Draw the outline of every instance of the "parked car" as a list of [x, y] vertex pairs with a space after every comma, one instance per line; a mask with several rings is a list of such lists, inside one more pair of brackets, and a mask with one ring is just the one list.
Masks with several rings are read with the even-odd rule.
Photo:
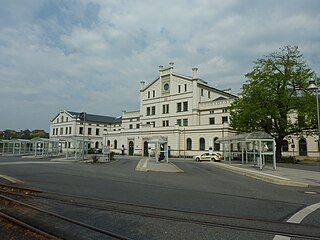
[[102, 150], [101, 149], [93, 148], [88, 150], [88, 154], [101, 154], [102, 152]]
[[217, 152], [211, 154], [207, 153], [204, 153], [200, 155], [195, 156], [193, 157], [195, 161], [221, 161], [222, 157], [223, 156], [219, 153], [215, 153]]

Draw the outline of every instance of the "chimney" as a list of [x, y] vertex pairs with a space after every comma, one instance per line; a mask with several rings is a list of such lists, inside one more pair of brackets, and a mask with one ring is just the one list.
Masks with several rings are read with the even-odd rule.
[[159, 67], [159, 71], [162, 71], [163, 70], [163, 66], [161, 64]]
[[197, 67], [195, 67], [193, 68], [192, 69], [193, 72], [192, 79], [197, 79], [198, 78], [197, 75], [198, 68]]
[[174, 63], [172, 62], [169, 63], [170, 68], [173, 68]]
[[145, 81], [140, 81], [140, 90], [143, 90], [145, 85]]

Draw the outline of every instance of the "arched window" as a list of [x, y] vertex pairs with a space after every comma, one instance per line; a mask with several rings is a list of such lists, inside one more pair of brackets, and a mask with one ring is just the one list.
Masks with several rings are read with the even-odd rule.
[[199, 143], [199, 150], [204, 151], [205, 149], [205, 139], [204, 138], [200, 138]]
[[107, 146], [110, 146], [110, 140], [107, 140]]
[[299, 155], [302, 156], [307, 156], [307, 144], [305, 139], [300, 139], [299, 142]]
[[220, 151], [220, 144], [218, 141], [217, 143], [218, 137], [215, 137], [214, 140], [214, 151]]
[[287, 140], [283, 140], [282, 145], [282, 151], [284, 152], [288, 152], [288, 141]]
[[95, 143], [95, 148], [98, 149], [99, 147], [99, 142], [97, 140]]
[[192, 142], [191, 138], [189, 138], [188, 137], [187, 142], [186, 146], [187, 144], [187, 150], [192, 150]]
[[114, 140], [114, 149], [117, 149], [117, 140]]

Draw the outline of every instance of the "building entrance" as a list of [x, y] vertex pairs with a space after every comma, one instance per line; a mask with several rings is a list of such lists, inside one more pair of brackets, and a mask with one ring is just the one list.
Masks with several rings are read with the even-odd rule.
[[129, 150], [128, 154], [131, 156], [133, 156], [134, 152], [134, 143], [135, 142], [131, 141], [129, 143]]

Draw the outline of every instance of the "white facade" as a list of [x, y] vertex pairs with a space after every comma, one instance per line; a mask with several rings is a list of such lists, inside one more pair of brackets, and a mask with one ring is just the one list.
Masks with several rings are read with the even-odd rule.
[[[103, 133], [109, 129], [110, 129], [111, 125], [121, 126], [121, 119], [117, 119], [112, 117], [103, 116], [84, 113], [73, 112], [64, 110], [60, 112], [51, 120], [50, 125], [50, 138], [56, 138], [61, 140], [69, 138], [78, 138], [85, 137], [89, 142], [89, 148], [96, 148], [103, 149]], [[63, 148], [67, 148], [67, 146], [62, 146]]]
[[[122, 128], [120, 130], [115, 127], [105, 135], [104, 143], [110, 142], [111, 150], [116, 139], [117, 143], [117, 148], [113, 150], [121, 152], [122, 145], [124, 146], [126, 154], [133, 155], [147, 155], [147, 144], [149, 139], [160, 136], [167, 139], [171, 156], [192, 156], [204, 151], [208, 151], [210, 147], [214, 148], [214, 141], [232, 133], [232, 131], [229, 127], [229, 115], [226, 109], [236, 96], [224, 91], [219, 90], [210, 86], [204, 81], [197, 77], [197, 69], [193, 68], [193, 76], [186, 76], [173, 72], [173, 63], [170, 63], [168, 68], [159, 67], [159, 75], [152, 81], [148, 84], [141, 82], [140, 93], [140, 110], [132, 112], [123, 111], [122, 116]], [[215, 150], [221, 151], [222, 149], [219, 143], [215, 143]]]
[[[122, 111], [122, 118], [117, 118], [88, 114], [86, 119], [79, 117], [81, 113], [62, 111], [53, 118], [50, 124], [50, 138], [57, 138], [77, 136], [85, 136], [91, 141], [90, 147], [102, 149], [108, 144], [110, 150], [120, 154], [124, 148], [127, 155], [147, 155], [148, 141], [153, 138], [161, 137], [167, 140], [171, 156], [180, 157], [190, 157], [207, 151], [211, 148], [216, 151], [223, 151], [223, 145], [215, 142], [216, 140], [236, 133], [229, 126], [229, 114], [226, 109], [237, 96], [228, 92], [229, 90], [223, 91], [210, 86], [204, 81], [197, 77], [197, 68], [192, 68], [192, 76], [187, 76], [173, 72], [173, 62], [167, 68], [159, 67], [159, 75], [149, 83], [140, 82], [140, 109], [132, 112]], [[303, 156], [314, 157], [318, 156], [316, 136], [289, 136], [283, 148], [283, 156]]]

